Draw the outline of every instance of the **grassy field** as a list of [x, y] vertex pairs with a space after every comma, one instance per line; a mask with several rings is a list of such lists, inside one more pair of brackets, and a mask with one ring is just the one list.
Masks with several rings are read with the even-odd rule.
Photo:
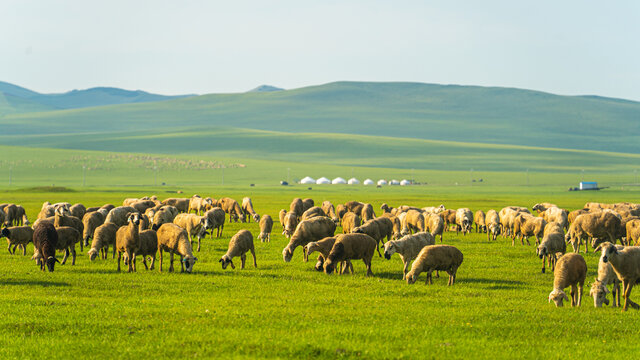
[[[330, 276], [314, 271], [312, 262], [304, 263], [298, 248], [291, 263], [283, 263], [281, 252], [287, 241], [275, 225], [271, 243], [256, 243], [258, 267], [222, 271], [217, 260], [226, 250], [229, 238], [239, 229], [247, 228], [256, 236], [257, 224], [226, 224], [222, 239], [205, 240], [192, 275], [140, 270], [135, 274], [117, 273], [115, 260], [88, 261], [85, 248], [75, 265], [57, 266], [55, 273], [42, 273], [27, 257], [0, 252], [0, 305], [5, 310], [0, 322], [0, 358], [70, 357], [113, 358], [137, 357], [186, 358], [218, 357], [239, 358], [525, 358], [556, 358], [631, 357], [638, 348], [628, 337], [609, 334], [634, 334], [640, 331], [639, 311], [624, 312], [608, 307], [596, 310], [585, 294], [582, 308], [556, 308], [546, 300], [552, 288], [553, 274], [540, 274], [540, 260], [534, 256], [534, 246], [511, 246], [510, 240], [488, 241], [483, 233], [463, 237], [447, 232], [443, 242], [459, 247], [465, 256], [455, 287], [446, 287], [446, 278], [435, 279], [433, 286], [424, 286], [425, 274], [413, 286], [401, 281], [402, 262], [396, 255], [389, 261], [375, 256], [373, 263], [374, 278], [365, 278], [363, 262], [354, 262], [354, 276]], [[287, 207], [292, 197], [311, 197], [318, 203], [326, 199], [338, 203], [353, 199], [372, 203], [377, 211], [382, 202], [423, 206], [445, 204], [448, 208], [467, 207], [486, 210], [513, 204], [529, 206], [544, 199], [573, 210], [588, 201], [640, 201], [640, 191], [634, 188], [569, 193], [553, 187], [443, 186], [374, 189], [315, 187], [312, 191], [301, 187], [258, 187], [234, 186], [184, 187], [186, 197], [196, 192], [202, 195], [240, 197], [250, 195], [258, 212], [277, 218], [278, 209]], [[83, 202], [87, 206], [121, 202], [122, 198], [154, 194], [170, 196], [163, 187], [98, 188], [63, 192], [5, 189], [0, 192], [0, 201], [24, 204], [31, 219], [35, 217], [43, 201]], [[595, 277], [598, 255], [586, 254], [589, 283]]]

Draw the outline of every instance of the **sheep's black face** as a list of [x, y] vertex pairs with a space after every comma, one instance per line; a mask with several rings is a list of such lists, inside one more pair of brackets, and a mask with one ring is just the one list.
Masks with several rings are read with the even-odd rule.
[[351, 232], [356, 233], [357, 233], [361, 234], [365, 232], [360, 228], [358, 228], [360, 227], [356, 228]]
[[3, 228], [1, 232], [1, 237], [8, 237], [10, 236], [10, 232], [7, 228]]
[[58, 261], [55, 257], [52, 256], [47, 258], [46, 265], [49, 272], [54, 272], [55, 263]]
[[324, 270], [326, 274], [332, 274], [332, 271], [333, 273], [335, 267], [333, 263], [326, 263], [324, 269]]

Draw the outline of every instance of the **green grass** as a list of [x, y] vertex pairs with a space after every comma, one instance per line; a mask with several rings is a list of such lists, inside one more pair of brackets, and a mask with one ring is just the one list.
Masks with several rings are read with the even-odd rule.
[[[637, 347], [625, 337], [607, 334], [633, 334], [640, 331], [639, 312], [609, 308], [593, 309], [592, 298], [584, 295], [582, 308], [556, 308], [546, 300], [552, 288], [553, 274], [540, 274], [540, 261], [534, 255], [534, 246], [512, 246], [505, 238], [489, 243], [483, 233], [463, 237], [446, 232], [444, 242], [459, 247], [465, 255], [456, 286], [446, 287], [446, 278], [435, 279], [435, 285], [424, 286], [425, 274], [411, 287], [401, 280], [402, 263], [396, 255], [389, 261], [375, 256], [373, 263], [374, 278], [364, 277], [364, 265], [356, 260], [354, 276], [329, 276], [314, 271], [312, 262], [304, 263], [298, 248], [291, 263], [283, 263], [281, 252], [287, 241], [278, 232], [279, 224], [275, 225], [271, 243], [256, 243], [258, 269], [222, 271], [217, 260], [224, 253], [230, 236], [243, 227], [257, 235], [257, 224], [226, 224], [223, 239], [205, 240], [192, 275], [140, 270], [136, 274], [116, 273], [115, 260], [89, 262], [85, 249], [74, 265], [57, 266], [55, 273], [43, 273], [26, 257], [0, 252], [0, 303], [4, 311], [0, 323], [0, 358], [35, 358], [44, 355], [55, 358], [84, 357], [100, 358], [157, 356], [161, 357], [298, 358], [525, 358], [557, 357], [562, 351], [574, 358], [633, 356]], [[450, 208], [467, 206], [474, 210], [514, 204], [528, 206], [545, 199], [571, 209], [590, 201], [640, 201], [640, 192], [632, 189], [569, 193], [542, 187], [455, 187], [445, 186], [373, 189], [316, 188], [310, 191], [299, 188], [250, 188], [235, 186], [185, 187], [185, 196], [195, 192], [216, 197], [226, 195], [239, 199], [250, 194], [258, 212], [274, 216], [296, 196], [339, 202], [355, 199], [372, 203], [377, 211], [381, 202], [423, 206], [444, 204]], [[125, 190], [108, 188], [83, 191], [77, 187], [68, 193], [9, 190], [0, 193], [1, 202], [22, 203], [32, 219], [44, 201], [82, 201], [86, 206], [121, 202], [122, 198], [156, 193], [163, 198], [162, 188], [136, 187]], [[596, 273], [597, 254], [586, 254], [590, 282]]]

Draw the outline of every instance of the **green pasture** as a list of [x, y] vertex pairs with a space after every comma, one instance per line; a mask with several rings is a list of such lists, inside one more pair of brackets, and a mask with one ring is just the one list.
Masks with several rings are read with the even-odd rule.
[[[401, 281], [402, 263], [397, 255], [388, 261], [375, 255], [372, 266], [375, 277], [366, 278], [362, 261], [354, 261], [355, 275], [329, 276], [313, 270], [314, 262], [304, 263], [298, 248], [291, 263], [284, 263], [280, 252], [287, 243], [275, 223], [271, 243], [255, 242], [258, 267], [223, 271], [217, 261], [225, 251], [230, 237], [239, 229], [248, 229], [257, 237], [258, 224], [226, 224], [222, 238], [205, 240], [192, 275], [145, 270], [138, 260], [138, 273], [116, 273], [116, 262], [112, 259], [89, 262], [86, 248], [79, 254], [76, 265], [57, 266], [55, 273], [42, 273], [28, 257], [0, 251], [0, 306], [4, 310], [0, 322], [0, 358], [144, 358], [356, 358], [377, 359], [400, 358], [555, 358], [634, 357], [639, 347], [628, 338], [640, 330], [640, 313], [631, 309], [627, 314], [610, 307], [595, 309], [586, 284], [582, 308], [556, 308], [546, 300], [552, 288], [553, 274], [540, 272], [541, 262], [534, 254], [534, 245], [511, 247], [511, 241], [501, 237], [495, 242], [487, 241], [485, 233], [460, 236], [448, 231], [443, 242], [460, 248], [465, 257], [454, 287], [446, 287], [446, 277], [437, 278], [432, 286], [424, 286], [424, 273], [413, 286]], [[445, 204], [448, 208], [498, 209], [506, 205], [530, 206], [539, 201], [551, 201], [569, 209], [581, 207], [586, 201], [640, 201], [640, 192], [635, 188], [612, 188], [597, 192], [567, 192], [558, 186], [463, 186], [445, 185], [373, 188], [357, 187], [285, 187], [212, 184], [180, 187], [186, 197], [196, 193], [206, 196], [252, 197], [257, 212], [274, 216], [295, 197], [311, 197], [318, 204], [327, 199], [337, 203], [354, 199], [372, 203], [378, 213], [381, 202], [422, 206]], [[162, 198], [176, 195], [162, 186], [94, 187], [89, 189], [77, 185], [67, 190], [1, 188], [0, 202], [22, 203], [33, 220], [44, 201], [66, 201], [93, 206], [107, 203], [120, 204], [123, 198], [155, 194]], [[594, 278], [599, 255], [588, 252], [586, 258], [589, 269], [588, 283]]]

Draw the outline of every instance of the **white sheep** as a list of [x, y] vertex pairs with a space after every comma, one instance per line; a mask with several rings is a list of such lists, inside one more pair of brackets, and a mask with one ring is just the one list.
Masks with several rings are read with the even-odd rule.
[[623, 311], [627, 310], [629, 305], [636, 309], [640, 309], [640, 306], [630, 299], [631, 290], [640, 277], [640, 247], [630, 246], [620, 250], [613, 244], [609, 243], [605, 243], [600, 246], [602, 253], [601, 258], [604, 263], [610, 262], [618, 278], [622, 280], [623, 287], [623, 293], [622, 295], [625, 299]]
[[390, 260], [393, 253], [398, 253], [403, 263], [403, 275], [402, 279], [405, 280], [409, 267], [410, 262], [416, 258], [422, 249], [426, 246], [435, 244], [435, 239], [430, 233], [424, 232], [419, 232], [412, 235], [407, 235], [398, 240], [392, 240], [387, 242], [384, 246], [384, 257], [388, 260]]
[[[607, 285], [609, 284], [613, 284], [612, 292], [613, 306], [614, 308], [620, 306], [620, 285], [621, 281], [617, 276], [610, 262], [604, 262], [601, 256], [598, 266], [598, 273], [594, 282], [590, 290], [590, 296], [594, 297], [594, 307], [601, 307], [603, 302], [609, 306], [609, 302], [606, 296], [609, 292]], [[625, 246], [619, 245], [615, 245], [618, 250], [623, 250]]]

